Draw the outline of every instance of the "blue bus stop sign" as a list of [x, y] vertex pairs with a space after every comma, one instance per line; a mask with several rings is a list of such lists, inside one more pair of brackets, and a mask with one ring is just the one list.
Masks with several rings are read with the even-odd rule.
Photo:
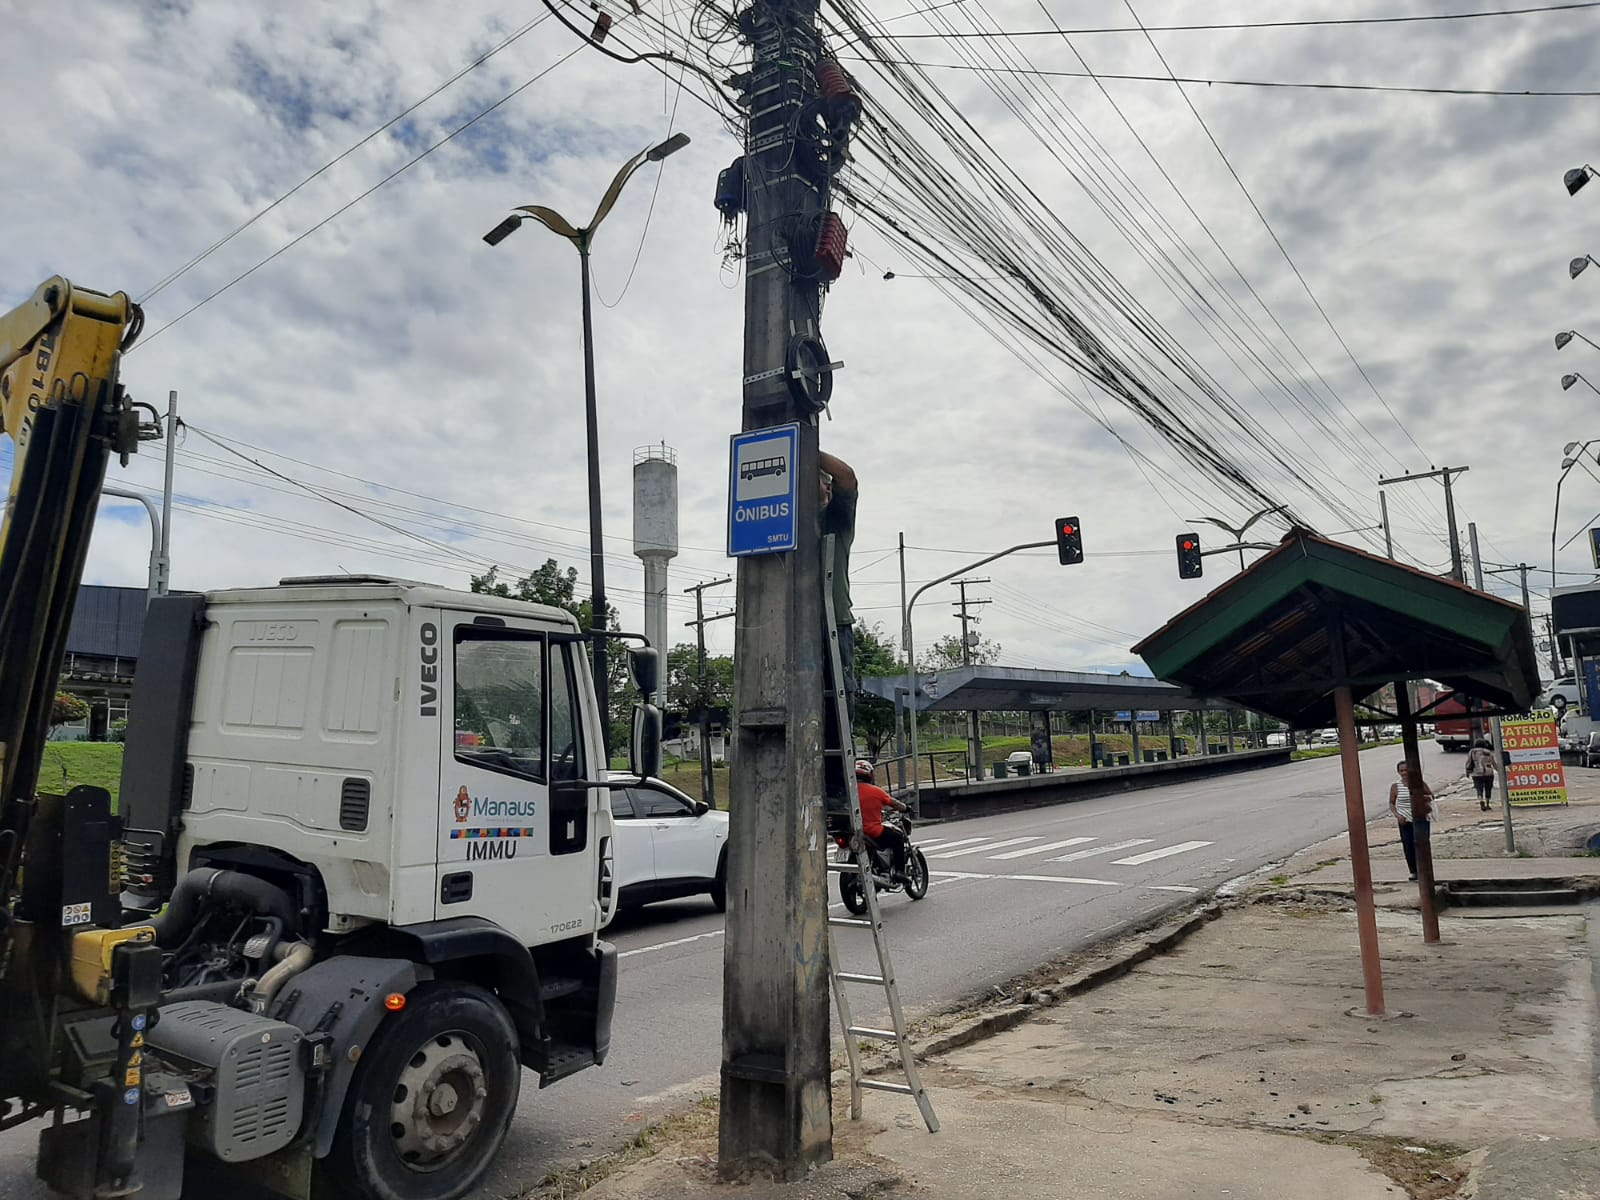
[[797, 481], [794, 474], [798, 456], [799, 427], [798, 423], [736, 434], [731, 437], [729, 498], [728, 555], [739, 556], [790, 551], [796, 548]]

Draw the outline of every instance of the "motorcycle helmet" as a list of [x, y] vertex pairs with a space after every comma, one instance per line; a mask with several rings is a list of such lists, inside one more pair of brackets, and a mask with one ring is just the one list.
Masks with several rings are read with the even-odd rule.
[[857, 759], [855, 763], [855, 772], [857, 779], [870, 782], [874, 776], [874, 767], [871, 761], [864, 759]]

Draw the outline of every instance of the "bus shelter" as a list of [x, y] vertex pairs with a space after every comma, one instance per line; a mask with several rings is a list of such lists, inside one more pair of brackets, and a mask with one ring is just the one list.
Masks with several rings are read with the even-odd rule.
[[[1384, 1010], [1374, 899], [1358, 753], [1356, 704], [1365, 702], [1371, 714], [1361, 722], [1400, 723], [1412, 778], [1422, 778], [1408, 682], [1428, 678], [1478, 702], [1477, 712], [1502, 714], [1527, 711], [1541, 688], [1529, 619], [1521, 605], [1300, 530], [1292, 530], [1277, 547], [1132, 648], [1157, 677], [1267, 713], [1299, 728], [1334, 725], [1338, 728], [1367, 1010], [1376, 1016]], [[1417, 858], [1425, 939], [1438, 941], [1430, 846], [1419, 836]], [[1372, 698], [1393, 683], [1395, 711], [1384, 711]]]

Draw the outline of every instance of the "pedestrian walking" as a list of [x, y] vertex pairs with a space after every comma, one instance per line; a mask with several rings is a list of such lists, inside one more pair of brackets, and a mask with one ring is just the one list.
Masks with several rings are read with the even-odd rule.
[[1489, 810], [1495, 784], [1497, 767], [1492, 749], [1487, 741], [1479, 739], [1470, 751], [1467, 757], [1465, 773], [1471, 777], [1476, 788], [1480, 809], [1485, 811]]
[[1425, 780], [1411, 781], [1408, 763], [1402, 759], [1397, 765], [1397, 781], [1391, 785], [1389, 800], [1390, 811], [1398, 823], [1403, 851], [1411, 880], [1417, 880], [1416, 840], [1419, 835], [1424, 838], [1428, 837], [1433, 813], [1433, 795]]

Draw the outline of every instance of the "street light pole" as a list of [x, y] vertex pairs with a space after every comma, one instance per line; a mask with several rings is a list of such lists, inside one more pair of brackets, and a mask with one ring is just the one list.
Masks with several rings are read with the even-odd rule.
[[1189, 519], [1194, 522], [1209, 523], [1233, 535], [1234, 547], [1238, 552], [1241, 573], [1245, 568], [1244, 550], [1250, 547], [1244, 543], [1244, 533], [1258, 521], [1267, 516], [1284, 510], [1287, 505], [1277, 505], [1259, 511], [1250, 516], [1240, 527], [1233, 527], [1217, 517], [1203, 517]]
[[604, 571], [599, 443], [591, 306], [590, 246], [593, 232], [592, 226], [574, 240], [581, 262], [582, 328], [585, 380], [588, 501], [590, 518], [591, 626], [593, 633], [592, 665], [601, 716], [608, 770], [610, 766], [611, 721], [606, 630], [608, 622]]
[[521, 205], [482, 239], [493, 247], [517, 230], [525, 219], [532, 218], [571, 242], [580, 254], [583, 351], [585, 372], [585, 403], [590, 534], [592, 666], [602, 719], [602, 733], [608, 759], [611, 743], [608, 666], [606, 642], [607, 608], [604, 573], [599, 446], [591, 308], [590, 250], [595, 232], [615, 204], [627, 180], [645, 162], [659, 162], [689, 143], [688, 135], [679, 133], [629, 159], [617, 172], [587, 226], [575, 227], [554, 210], [542, 205]]
[[1570, 442], [1565, 445], [1561, 470], [1556, 487], [1552, 518], [1551, 559], [1550, 571], [1552, 592], [1556, 586], [1556, 562], [1560, 496], [1563, 483], [1572, 468], [1580, 462], [1583, 456], [1599, 439], [1591, 439], [1582, 443]]

